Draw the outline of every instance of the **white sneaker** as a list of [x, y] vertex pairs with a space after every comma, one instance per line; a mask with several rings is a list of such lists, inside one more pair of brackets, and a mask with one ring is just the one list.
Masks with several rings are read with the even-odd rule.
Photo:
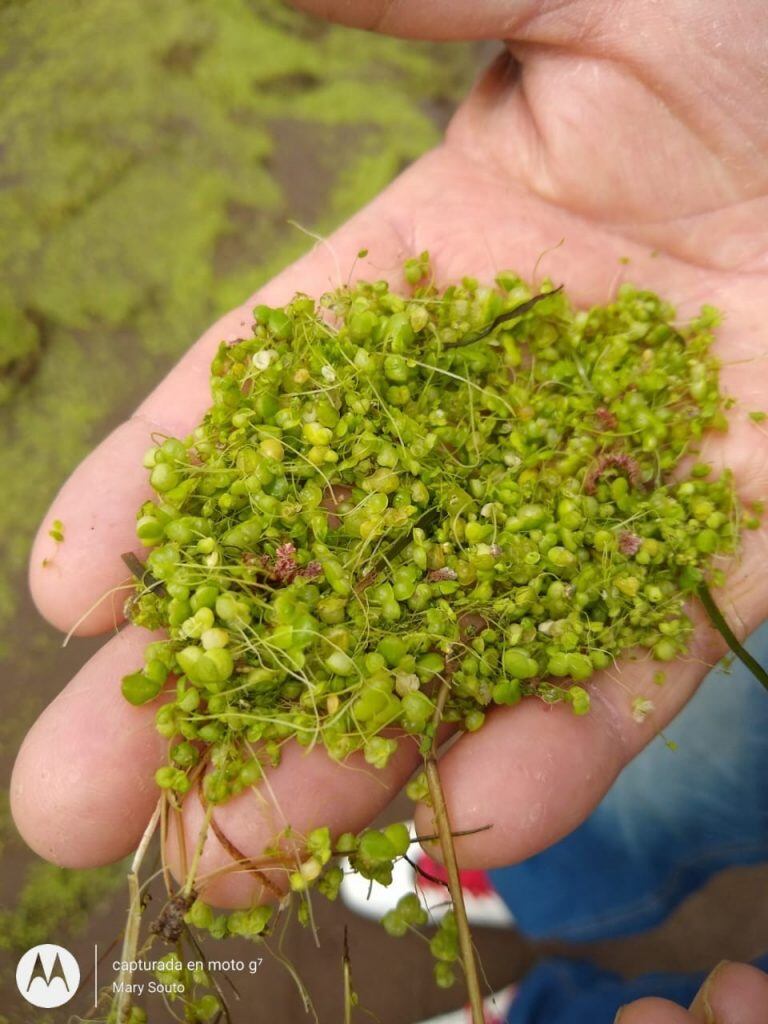
[[[513, 1003], [516, 988], [513, 984], [484, 999], [483, 1005], [485, 1024], [505, 1024], [508, 1013]], [[471, 1009], [466, 1006], [458, 1010], [449, 1012], [418, 1023], [421, 1024], [472, 1024]]]
[[[418, 866], [418, 871], [402, 858], [395, 862], [392, 883], [388, 887], [370, 881], [351, 871], [348, 861], [344, 859], [342, 866], [345, 873], [341, 888], [342, 899], [351, 910], [363, 916], [380, 920], [386, 912], [394, 908], [401, 897], [415, 890], [433, 922], [437, 923], [452, 904], [446, 886], [447, 877], [444, 867], [431, 859], [418, 846], [414, 846], [411, 860]], [[514, 918], [507, 906], [494, 889], [486, 873], [481, 871], [461, 871], [460, 875], [469, 925], [508, 928], [514, 926]], [[414, 825], [412, 821], [408, 825], [412, 838], [416, 835]]]

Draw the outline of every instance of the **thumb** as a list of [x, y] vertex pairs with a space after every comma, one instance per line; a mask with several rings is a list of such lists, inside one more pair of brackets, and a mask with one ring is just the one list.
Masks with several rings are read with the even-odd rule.
[[768, 1018], [768, 976], [752, 965], [723, 961], [709, 975], [690, 1007], [691, 1012], [697, 1020], [705, 1024], [763, 1024]]
[[290, 0], [293, 6], [325, 19], [342, 23], [351, 27], [395, 36], [434, 40], [475, 40], [507, 38], [515, 34], [543, 6], [536, 0], [416, 0], [409, 0], [405, 3], [395, 0]]

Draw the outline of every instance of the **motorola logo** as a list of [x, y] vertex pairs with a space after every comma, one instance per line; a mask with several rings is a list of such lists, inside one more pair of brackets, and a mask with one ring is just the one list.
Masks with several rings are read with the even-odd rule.
[[16, 972], [16, 981], [19, 991], [26, 1001], [34, 1006], [42, 1008], [54, 1008], [64, 1005], [75, 995], [80, 981], [80, 970], [76, 959], [66, 948], [53, 944], [42, 944], [29, 949], [19, 960]]

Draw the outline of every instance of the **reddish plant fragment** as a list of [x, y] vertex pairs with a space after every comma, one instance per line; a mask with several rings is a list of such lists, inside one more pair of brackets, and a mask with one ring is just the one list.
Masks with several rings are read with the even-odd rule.
[[285, 585], [292, 583], [297, 576], [309, 578], [314, 578], [322, 573], [322, 567], [319, 562], [313, 561], [302, 567], [296, 559], [296, 548], [290, 541], [277, 548], [274, 559], [270, 559], [268, 555], [262, 555], [260, 560], [272, 580], [280, 584]]
[[642, 545], [642, 539], [635, 534], [628, 531], [622, 531], [619, 536], [618, 545], [618, 550], [623, 554], [627, 556], [632, 556], [636, 554]]
[[605, 407], [600, 407], [595, 411], [595, 415], [606, 429], [615, 430], [618, 426], [618, 422], [617, 418], [613, 412]]
[[601, 456], [587, 474], [584, 480], [584, 489], [587, 494], [594, 494], [598, 480], [609, 469], [614, 468], [625, 473], [632, 485], [637, 486], [641, 481], [641, 471], [638, 462], [631, 456], [625, 453], [608, 453]]

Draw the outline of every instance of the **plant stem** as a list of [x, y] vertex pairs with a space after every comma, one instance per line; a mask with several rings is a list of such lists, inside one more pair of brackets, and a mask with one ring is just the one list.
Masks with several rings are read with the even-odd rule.
[[431, 750], [425, 764], [425, 770], [434, 816], [435, 827], [438, 834], [444, 863], [448, 878], [448, 887], [452, 901], [457, 924], [458, 937], [472, 1017], [472, 1024], [484, 1024], [483, 1003], [473, 944], [465, 907], [449, 816], [439, 773], [437, 757], [437, 730], [450, 687], [450, 677], [443, 678], [433, 722], [434, 730]]
[[723, 638], [734, 655], [747, 667], [766, 690], [768, 690], [768, 672], [741, 644], [731, 629], [705, 583], [701, 583], [698, 588], [697, 593], [713, 625]]
[[389, 563], [401, 553], [411, 541], [415, 530], [420, 529], [427, 530], [439, 519], [439, 509], [431, 508], [422, 514], [409, 530], [390, 545], [386, 552], [378, 558], [370, 570], [365, 573], [355, 586], [355, 590], [359, 593], [371, 586], [385, 565]]
[[144, 858], [160, 819], [162, 805], [164, 797], [161, 797], [149, 822], [135, 853], [128, 876], [128, 884], [130, 900], [128, 916], [124, 933], [121, 958], [122, 964], [118, 982], [118, 996], [115, 1011], [116, 1024], [126, 1024], [130, 1011], [130, 991], [127, 991], [133, 973], [124, 966], [136, 959], [141, 917], [141, 901], [139, 881], [139, 874]]
[[[268, 876], [261, 868], [276, 864], [275, 858], [271, 857], [257, 861], [247, 857], [233, 844], [217, 824], [212, 812], [206, 819], [218, 842], [223, 846], [237, 866], [253, 874], [265, 888], [279, 901], [283, 900], [284, 894], [271, 881]], [[197, 790], [201, 806], [207, 811], [209, 805], [205, 797], [202, 786], [198, 784]]]
[[[207, 955], [189, 927], [185, 925], [185, 931], [191, 943], [194, 947], [201, 961], [203, 962], [206, 974], [215, 989], [221, 1005], [221, 1011], [226, 1019], [227, 1024], [232, 1024], [232, 1019], [229, 1007], [223, 993], [221, 986], [216, 978], [215, 973], [210, 970]], [[240, 998], [239, 993], [230, 979], [227, 979], [235, 992], [237, 998]]]
[[[493, 828], [493, 824], [488, 824], [483, 826], [479, 826], [471, 829], [455, 830], [451, 833], [454, 839], [468, 836], [476, 835], [482, 832], [487, 831]], [[432, 842], [440, 838], [435, 832], [434, 834], [416, 835], [410, 841], [411, 845], [417, 843], [421, 844], [427, 842]]]
[[497, 327], [510, 320], [523, 315], [543, 300], [561, 292], [563, 287], [561, 285], [551, 291], [538, 294], [510, 310], [501, 314], [483, 328], [453, 342], [446, 343], [444, 348], [454, 348], [474, 343], [490, 334]]
[[345, 925], [344, 933], [343, 956], [343, 962], [344, 1006], [344, 1024], [352, 1024], [353, 996], [351, 977], [351, 965], [349, 953], [348, 936], [348, 931]]
[[190, 896], [194, 888], [195, 878], [205, 843], [207, 838], [212, 816], [213, 807], [209, 804], [205, 810], [203, 822], [200, 828], [198, 838], [187, 874], [183, 890], [183, 896]]
[[128, 552], [121, 555], [121, 559], [132, 574], [136, 579], [149, 589], [151, 589], [158, 593], [165, 593], [164, 584], [154, 576], [132, 552]]

